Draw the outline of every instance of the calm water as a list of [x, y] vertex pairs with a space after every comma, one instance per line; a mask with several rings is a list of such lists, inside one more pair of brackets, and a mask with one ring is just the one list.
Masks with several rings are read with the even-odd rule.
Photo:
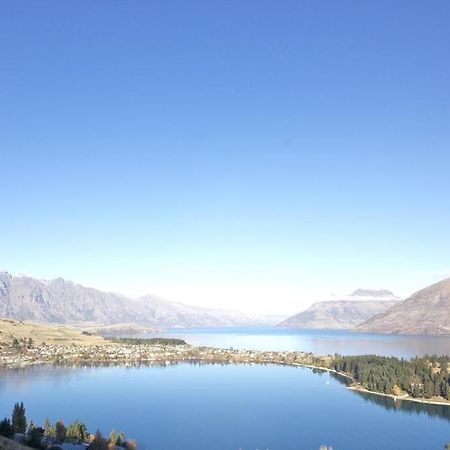
[[450, 408], [439, 406], [427, 407], [409, 402], [395, 403], [391, 400], [363, 395], [347, 390], [339, 380], [328, 374], [316, 374], [308, 369], [279, 366], [221, 365], [195, 365], [186, 363], [164, 367], [118, 368], [64, 368], [38, 367], [0, 372], [0, 415], [8, 415], [15, 401], [24, 400], [29, 418], [41, 424], [48, 415], [52, 421], [62, 418], [67, 422], [80, 418], [94, 431], [98, 426], [105, 433], [114, 427], [137, 439], [141, 450], [166, 450], [318, 450], [321, 444], [332, 445], [335, 450], [424, 450], [441, 449], [450, 439]]
[[194, 345], [202, 345], [229, 348], [264, 350], [301, 350], [321, 354], [331, 354], [338, 353], [344, 355], [375, 354], [410, 358], [417, 355], [434, 354], [450, 356], [450, 337], [437, 337], [369, 334], [352, 333], [348, 331], [334, 330], [309, 330], [266, 328], [204, 328], [202, 329], [173, 329], [164, 335], [171, 337], [179, 337]]

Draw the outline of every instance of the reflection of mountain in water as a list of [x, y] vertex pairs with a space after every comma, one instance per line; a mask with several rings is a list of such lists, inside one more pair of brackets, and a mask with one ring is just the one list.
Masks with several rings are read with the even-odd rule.
[[[353, 393], [362, 397], [367, 402], [381, 406], [385, 409], [388, 410], [400, 411], [404, 413], [421, 415], [419, 414], [426, 414], [432, 417], [438, 417], [450, 421], [450, 406], [444, 405], [438, 405], [422, 403], [404, 400], [398, 400], [394, 401], [394, 399], [387, 397], [372, 394], [365, 392], [352, 390]], [[330, 372], [330, 376], [342, 384], [348, 385], [350, 381], [341, 376]]]

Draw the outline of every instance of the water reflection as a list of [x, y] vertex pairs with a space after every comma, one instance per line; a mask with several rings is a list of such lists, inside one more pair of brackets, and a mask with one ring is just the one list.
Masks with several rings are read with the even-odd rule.
[[[365, 401], [372, 404], [383, 407], [385, 409], [391, 411], [400, 411], [404, 413], [419, 415], [427, 415], [433, 417], [438, 417], [450, 421], [450, 406], [446, 405], [437, 405], [404, 400], [394, 400], [393, 398], [376, 395], [360, 391], [352, 390], [351, 392], [360, 397]], [[330, 373], [331, 377], [343, 385], [349, 385], [350, 381], [349, 379], [334, 373]]]
[[[24, 368], [4, 369], [0, 370], [0, 393], [12, 390], [26, 395], [37, 383], [50, 383], [56, 388], [78, 380], [83, 373], [94, 372], [100, 368], [144, 369], [149, 367], [168, 368], [180, 365], [197, 367], [208, 366], [276, 366], [277, 364], [269, 363], [265, 364], [225, 362], [198, 360], [188, 360], [184, 361], [145, 362], [109, 363], [105, 362], [93, 363], [81, 363], [68, 366], [59, 364], [29, 366]], [[382, 407], [387, 410], [405, 412], [409, 414], [426, 415], [443, 419], [450, 421], [450, 406], [444, 405], [437, 405], [408, 401], [397, 400], [364, 392], [351, 390], [352, 394], [359, 396], [367, 402]], [[318, 377], [329, 377], [346, 387], [352, 382], [348, 377], [319, 369], [302, 368], [310, 371]]]
[[[398, 450], [398, 442], [410, 450], [420, 450], [443, 447], [448, 438], [448, 414], [443, 414], [443, 409], [432, 405], [406, 404], [397, 405], [389, 399], [364, 395], [345, 389], [342, 378], [316, 370], [283, 366], [216, 363], [212, 364], [205, 361], [193, 361], [188, 363], [128, 366], [120, 367], [97, 367], [93, 365], [77, 367], [39, 366], [0, 372], [0, 418], [10, 413], [15, 402], [24, 400], [28, 416], [38, 423], [43, 423], [46, 417], [53, 421], [64, 419], [67, 423], [77, 419], [83, 420], [91, 431], [98, 428], [107, 434], [112, 428], [120, 429], [137, 441], [142, 450], [213, 450], [269, 448], [275, 450], [316, 449], [326, 441], [336, 449], [359, 450], [363, 441], [365, 450]], [[357, 426], [348, 418], [358, 418]]]
[[439, 417], [448, 421], [450, 421], [450, 407], [443, 405], [438, 405], [421, 403], [403, 400], [398, 400], [394, 401], [393, 399], [387, 397], [377, 396], [362, 392], [356, 391], [352, 391], [357, 395], [361, 396], [367, 402], [381, 406], [387, 410], [393, 410], [419, 415], [426, 414], [432, 417]]

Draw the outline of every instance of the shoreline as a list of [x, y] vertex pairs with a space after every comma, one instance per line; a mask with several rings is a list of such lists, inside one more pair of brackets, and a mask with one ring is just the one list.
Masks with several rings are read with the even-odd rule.
[[347, 389], [358, 392], [380, 396], [390, 398], [394, 401], [409, 401], [429, 405], [437, 405], [450, 407], [450, 401], [442, 400], [443, 401], [433, 400], [429, 400], [420, 398], [416, 398], [408, 396], [397, 396], [393, 394], [387, 394], [379, 392], [373, 391], [368, 390], [361, 386], [357, 385], [353, 386], [347, 386]]
[[329, 355], [316, 355], [304, 352], [263, 351], [223, 349], [214, 347], [196, 347], [188, 344], [176, 345], [137, 345], [109, 343], [102, 346], [94, 347], [95, 351], [90, 347], [66, 346], [54, 346], [51, 352], [46, 353], [41, 349], [35, 349], [34, 355], [20, 354], [13, 357], [9, 354], [9, 361], [5, 355], [0, 353], [0, 369], [7, 370], [49, 364], [49, 365], [70, 366], [78, 365], [119, 366], [123, 364], [148, 365], [193, 362], [240, 364], [270, 364], [300, 367], [332, 373], [336, 375], [352, 381], [353, 385], [346, 385], [347, 389], [368, 394], [390, 398], [394, 401], [409, 401], [426, 405], [437, 405], [450, 407], [450, 401], [444, 400], [416, 398], [408, 396], [398, 396], [369, 390], [358, 384], [351, 375], [325, 366], [333, 358]]
[[[450, 401], [444, 400], [440, 401], [434, 400], [421, 399], [408, 396], [397, 396], [393, 394], [387, 394], [379, 392], [369, 390], [358, 384], [346, 386], [347, 389], [358, 392], [379, 396], [390, 398], [394, 401], [409, 401], [416, 402], [421, 404], [425, 404], [446, 406], [450, 406]], [[356, 382], [352, 376], [329, 368], [323, 367], [319, 367], [308, 365], [303, 365], [298, 363], [294, 363], [290, 365], [293, 365], [313, 369], [320, 370], [336, 374], [343, 377], [352, 380], [355, 384]]]

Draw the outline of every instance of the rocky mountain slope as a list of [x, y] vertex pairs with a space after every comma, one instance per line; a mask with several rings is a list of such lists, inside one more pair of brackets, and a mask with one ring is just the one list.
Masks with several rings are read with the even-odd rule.
[[375, 315], [390, 309], [398, 303], [398, 299], [390, 292], [385, 290], [379, 291], [359, 289], [346, 299], [317, 302], [306, 310], [289, 318], [278, 325], [280, 327], [317, 329], [351, 329]]
[[372, 317], [362, 324], [356, 327], [355, 331], [382, 333], [415, 334], [450, 335], [450, 278], [442, 281], [417, 292], [391, 309]]
[[122, 295], [100, 291], [95, 289], [82, 286], [60, 278], [49, 281], [45, 281], [25, 276], [13, 276], [6, 272], [0, 272], [0, 317], [33, 321], [43, 323], [55, 323], [87, 326], [93, 325], [134, 324], [158, 327], [192, 327], [268, 325], [266, 318], [246, 315], [235, 311], [220, 310], [190, 306], [179, 303], [167, 301], [154, 296], [147, 296], [137, 299], [131, 299]]

